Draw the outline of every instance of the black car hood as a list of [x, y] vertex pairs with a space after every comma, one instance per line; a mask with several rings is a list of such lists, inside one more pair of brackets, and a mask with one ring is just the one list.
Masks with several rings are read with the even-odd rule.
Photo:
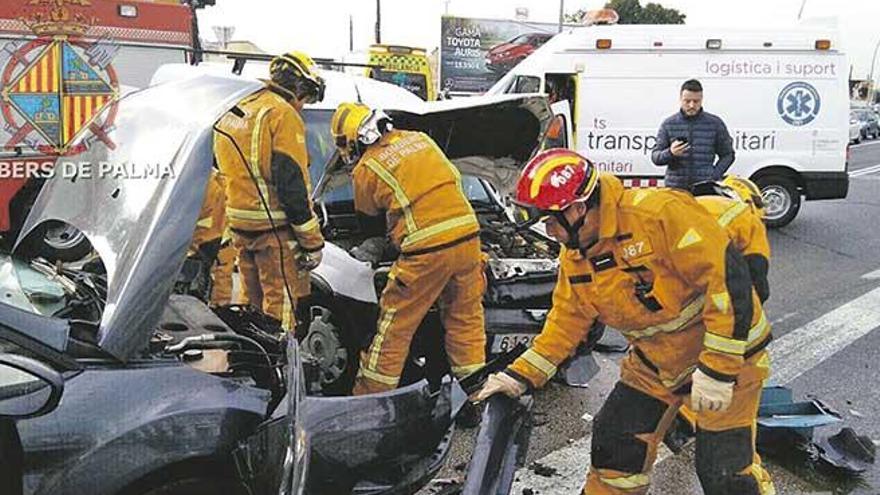
[[[22, 238], [46, 220], [61, 220], [81, 230], [101, 257], [107, 272], [108, 291], [106, 304], [96, 337], [97, 345], [123, 362], [145, 347], [161, 316], [192, 237], [213, 161], [212, 142], [212, 124], [234, 103], [262, 86], [257, 81], [207, 76], [200, 77], [164, 84], [129, 94], [119, 101], [115, 125], [103, 141], [88, 136], [88, 150], [82, 154], [60, 160], [74, 164], [81, 174], [73, 180], [65, 174], [57, 174], [46, 182], [22, 230]], [[91, 164], [91, 177], [85, 176], [85, 164]], [[98, 173], [106, 163], [112, 172]]]

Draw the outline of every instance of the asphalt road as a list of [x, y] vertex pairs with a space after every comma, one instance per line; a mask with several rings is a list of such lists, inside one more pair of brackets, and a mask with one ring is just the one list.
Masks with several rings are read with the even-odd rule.
[[[816, 430], [815, 438], [834, 434], [846, 425], [880, 445], [880, 395], [877, 391], [880, 364], [880, 252], [880, 140], [853, 146], [849, 169], [851, 177], [848, 199], [804, 203], [798, 217], [788, 226], [771, 232], [771, 298], [765, 309], [771, 321], [776, 339], [771, 348], [774, 370], [771, 382], [792, 387], [796, 401], [815, 396], [842, 415], [841, 424]], [[578, 493], [587, 469], [592, 419], [617, 378], [619, 356], [602, 354], [599, 358], [602, 370], [587, 389], [572, 389], [552, 384], [536, 394], [536, 416], [527, 465], [536, 461], [556, 474], [540, 476], [528, 467], [520, 470], [513, 493], [568, 494]], [[844, 480], [790, 459], [768, 458], [764, 460], [774, 479], [778, 494], [880, 494], [880, 462], [859, 478]], [[702, 494], [693, 467], [693, 448], [676, 455], [663, 451], [654, 470], [651, 495]], [[446, 469], [439, 476], [444, 480], [461, 479], [472, 445], [473, 431], [460, 431]]]

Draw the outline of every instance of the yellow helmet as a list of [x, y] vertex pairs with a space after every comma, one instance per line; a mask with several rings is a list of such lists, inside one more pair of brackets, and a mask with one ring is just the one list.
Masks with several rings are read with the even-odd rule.
[[350, 163], [354, 162], [361, 147], [371, 145], [378, 141], [389, 127], [391, 118], [381, 110], [371, 109], [362, 103], [345, 102], [340, 104], [332, 117], [330, 122], [331, 134], [344, 159]]
[[764, 204], [761, 192], [757, 185], [748, 179], [733, 175], [726, 175], [720, 183], [731, 190], [744, 202], [753, 204], [759, 211], [763, 215]]
[[292, 95], [306, 103], [313, 103], [321, 101], [324, 95], [325, 85], [323, 80], [317, 72], [315, 63], [307, 54], [297, 51], [292, 51], [274, 58], [271, 62], [269, 67], [271, 82]]

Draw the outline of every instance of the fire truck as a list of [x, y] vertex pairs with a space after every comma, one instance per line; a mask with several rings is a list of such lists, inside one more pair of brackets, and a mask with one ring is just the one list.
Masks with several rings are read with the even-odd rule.
[[[164, 63], [189, 62], [199, 47], [195, 10], [214, 0], [3, 0], [0, 4], [0, 235], [3, 249], [10, 249], [45, 178], [60, 171], [56, 165], [64, 161], [74, 163], [89, 141], [107, 139], [105, 131], [113, 125], [119, 94], [132, 89], [146, 87], [156, 69]], [[32, 239], [34, 251], [49, 258], [67, 261], [82, 258], [91, 248], [83, 234], [64, 224], [49, 224]]]

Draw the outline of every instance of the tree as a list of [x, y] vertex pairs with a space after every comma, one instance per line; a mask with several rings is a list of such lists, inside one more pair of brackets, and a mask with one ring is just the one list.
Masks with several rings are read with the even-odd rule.
[[[620, 18], [618, 24], [684, 24], [686, 15], [673, 8], [666, 8], [658, 3], [647, 3], [644, 7], [640, 4], [640, 0], [610, 0], [605, 4], [605, 8], [614, 9], [618, 14]], [[587, 13], [587, 9], [580, 9], [573, 13], [565, 15], [565, 21], [571, 23], [581, 23]]]

